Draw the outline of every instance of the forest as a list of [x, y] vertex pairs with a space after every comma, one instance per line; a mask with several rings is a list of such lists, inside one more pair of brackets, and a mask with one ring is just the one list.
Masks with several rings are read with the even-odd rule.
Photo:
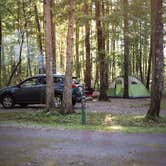
[[[136, 76], [151, 92], [151, 86], [158, 87], [152, 95], [161, 98], [160, 92], [164, 92], [163, 90], [166, 85], [166, 70], [166, 1], [156, 0], [42, 0], [0, 0], [0, 87], [16, 84], [28, 77], [38, 74], [44, 73], [49, 74], [49, 72], [67, 74], [75, 76], [89, 89], [94, 89], [100, 91], [100, 100], [107, 100], [106, 91], [113, 80], [119, 76], [124, 76], [124, 86], [128, 87], [128, 76]], [[163, 52], [158, 56], [159, 62], [153, 61], [155, 54], [155, 45]], [[124, 97], [128, 97], [128, 88], [125, 88], [124, 91]], [[51, 61], [53, 63], [49, 70], [47, 64]], [[156, 65], [160, 66], [156, 69], [154, 69]], [[159, 39], [160, 45], [156, 44]], [[152, 85], [153, 80], [156, 84]], [[164, 11], [160, 12], [161, 8]], [[161, 29], [161, 23], [163, 26]], [[157, 98], [155, 101], [158, 102]]]

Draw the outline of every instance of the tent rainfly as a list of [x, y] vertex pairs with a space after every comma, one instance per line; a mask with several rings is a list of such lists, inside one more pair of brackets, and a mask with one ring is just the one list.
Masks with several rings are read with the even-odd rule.
[[[149, 92], [145, 87], [143, 83], [136, 78], [132, 76], [129, 76], [129, 98], [137, 98], [146, 97], [150, 97], [150, 93]], [[112, 97], [123, 97], [124, 87], [124, 78], [122, 77], [117, 77], [109, 86], [108, 90], [107, 91], [107, 96]]]

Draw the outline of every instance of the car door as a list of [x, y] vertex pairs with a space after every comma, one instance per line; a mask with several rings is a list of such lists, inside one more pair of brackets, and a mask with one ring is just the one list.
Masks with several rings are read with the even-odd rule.
[[64, 78], [59, 76], [60, 77], [54, 77], [54, 88], [55, 94], [62, 94], [63, 93], [64, 85]]
[[[53, 79], [53, 83], [55, 96], [56, 95], [62, 95], [64, 86], [63, 79], [64, 81], [63, 77], [55, 77], [54, 75]], [[42, 103], [45, 103], [46, 101], [46, 77], [42, 77], [40, 81], [41, 81], [41, 97]]]
[[39, 99], [43, 102], [41, 103], [46, 103], [46, 77], [42, 77], [40, 81], [41, 83], [41, 99]]
[[40, 82], [40, 78], [36, 77], [28, 79], [20, 84], [19, 87], [15, 93], [15, 98], [17, 103], [24, 103], [35, 104], [42, 103], [42, 95], [41, 90], [42, 86]]

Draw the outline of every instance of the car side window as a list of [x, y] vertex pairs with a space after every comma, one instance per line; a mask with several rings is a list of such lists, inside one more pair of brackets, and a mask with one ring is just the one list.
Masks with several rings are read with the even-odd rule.
[[29, 79], [21, 84], [21, 87], [29, 87], [37, 85], [38, 85], [42, 84], [40, 83], [40, 79], [38, 78], [32, 78], [30, 79]]
[[[53, 79], [54, 85], [56, 83], [63, 82], [64, 78], [60, 77], [54, 77]], [[41, 79], [41, 84], [44, 84], [45, 86], [46, 82], [46, 78], [45, 77]]]
[[54, 77], [54, 83], [58, 83], [63, 81], [63, 78], [61, 77]]

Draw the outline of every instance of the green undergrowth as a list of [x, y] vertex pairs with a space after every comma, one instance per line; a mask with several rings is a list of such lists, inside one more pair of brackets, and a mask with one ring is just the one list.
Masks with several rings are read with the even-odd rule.
[[90, 130], [104, 131], [117, 132], [138, 133], [166, 133], [166, 116], [161, 117], [158, 122], [149, 121], [145, 120], [144, 116], [142, 115], [138, 116], [132, 115], [115, 115], [103, 113], [87, 113], [86, 118], [86, 125], [82, 125], [81, 122], [81, 113], [76, 113], [67, 115], [63, 115], [56, 113], [36, 112], [20, 112], [22, 113], [14, 112], [4, 112], [0, 113], [0, 124], [14, 124], [12, 123], [22, 126], [20, 125], [40, 126], [45, 127], [43, 126], [56, 127], [61, 127], [65, 129], [69, 129]]

